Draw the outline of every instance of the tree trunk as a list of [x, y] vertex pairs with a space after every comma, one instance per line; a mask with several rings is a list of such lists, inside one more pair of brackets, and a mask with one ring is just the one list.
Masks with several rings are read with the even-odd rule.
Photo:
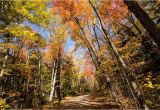
[[39, 60], [38, 63], [38, 77], [39, 75], [38, 80], [39, 91], [40, 90], [39, 92], [41, 92], [41, 60]]
[[56, 86], [55, 84], [56, 88], [56, 92], [59, 103], [61, 101], [61, 97], [60, 84], [60, 80], [61, 66], [61, 48], [60, 46], [59, 50], [57, 64], [57, 71], [56, 82]]
[[9, 49], [8, 47], [6, 54], [4, 58], [4, 60], [2, 64], [2, 66], [0, 72], [0, 78], [3, 77], [4, 72], [7, 62], [9, 54]]
[[124, 0], [124, 2], [128, 7], [128, 8], [136, 17], [138, 19], [142, 25], [146, 30], [148, 32], [150, 36], [158, 46], [160, 49], [160, 30], [152, 20], [149, 16], [139, 5], [136, 1], [132, 0]]
[[53, 64], [53, 66], [51, 74], [51, 90], [52, 88], [53, 82], [56, 69], [56, 65], [57, 61], [56, 59]]
[[142, 33], [140, 29], [135, 22], [135, 21], [132, 14], [131, 14], [128, 19], [129, 20], [132, 25], [133, 23], [133, 25], [139, 34], [141, 35]]
[[98, 36], [96, 32], [96, 26], [94, 25], [93, 29], [95, 37], [97, 44], [99, 50], [101, 50], [100, 44], [98, 38]]
[[55, 87], [57, 74], [56, 69], [57, 71], [57, 60], [56, 60], [53, 66], [52, 73], [51, 86], [51, 90], [49, 98], [49, 102], [51, 102], [52, 101], [55, 90]]

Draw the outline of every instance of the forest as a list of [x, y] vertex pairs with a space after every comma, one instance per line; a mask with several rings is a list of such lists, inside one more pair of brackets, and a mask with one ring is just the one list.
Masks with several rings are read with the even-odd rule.
[[7, 109], [120, 109], [124, 110], [131, 109], [142, 109], [146, 110], [155, 109], [160, 109], [160, 0], [0, 0], [0, 109], [4, 110]]

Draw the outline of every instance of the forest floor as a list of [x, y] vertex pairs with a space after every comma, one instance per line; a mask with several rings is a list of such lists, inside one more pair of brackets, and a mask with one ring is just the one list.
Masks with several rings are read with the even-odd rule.
[[115, 103], [114, 102], [114, 101], [106, 97], [103, 96], [105, 95], [86, 94], [88, 95], [84, 95], [76, 96], [66, 97], [62, 100], [60, 104], [50, 104], [52, 105], [48, 108], [51, 109], [120, 109], [120, 105], [119, 105]]

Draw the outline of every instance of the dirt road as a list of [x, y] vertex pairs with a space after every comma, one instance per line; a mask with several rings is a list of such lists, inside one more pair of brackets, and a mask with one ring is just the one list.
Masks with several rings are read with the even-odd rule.
[[63, 100], [62, 100], [61, 104], [55, 107], [55, 109], [120, 109], [120, 106], [117, 104], [112, 102], [114, 101], [110, 100], [107, 100], [105, 97], [99, 96], [98, 97], [90, 94], [91, 95], [83, 95], [72, 97], [67, 97]]

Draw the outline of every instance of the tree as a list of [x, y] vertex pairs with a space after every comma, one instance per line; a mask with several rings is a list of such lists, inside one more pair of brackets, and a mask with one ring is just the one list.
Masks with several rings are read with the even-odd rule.
[[41, 0], [31, 1], [27, 1], [19, 0], [15, 2], [16, 1], [7, 1], [4, 0], [0, 1], [0, 7], [1, 11], [0, 12], [2, 16], [0, 18], [1, 23], [2, 21], [1, 25], [8, 25], [12, 23], [21, 23], [25, 21], [29, 21], [29, 22], [37, 24], [43, 27], [43, 26], [47, 26], [46, 23], [47, 25], [50, 21], [50, 16], [49, 18], [50, 13], [51, 12], [47, 11], [47, 5], [49, 1], [47, 0]]
[[149, 16], [139, 5], [136, 1], [132, 0], [133, 1], [124, 0], [124, 2], [128, 7], [128, 8], [136, 17], [140, 22], [142, 25], [146, 30], [148, 32], [150, 36], [158, 46], [159, 48], [160, 46], [160, 35], [159, 37], [160, 30], [152, 20]]
[[48, 100], [51, 102], [55, 93], [56, 93], [57, 97], [60, 103], [61, 99], [60, 84], [60, 78], [62, 66], [62, 61], [64, 45], [66, 41], [67, 35], [66, 26], [61, 24], [60, 23], [59, 21], [58, 24], [60, 26], [54, 29], [51, 30], [54, 31], [53, 37], [51, 42], [50, 43], [48, 47], [48, 52], [47, 50], [45, 58], [47, 63], [51, 65], [52, 70], [51, 73], [52, 71], [51, 84], [51, 88], [50, 95]]

